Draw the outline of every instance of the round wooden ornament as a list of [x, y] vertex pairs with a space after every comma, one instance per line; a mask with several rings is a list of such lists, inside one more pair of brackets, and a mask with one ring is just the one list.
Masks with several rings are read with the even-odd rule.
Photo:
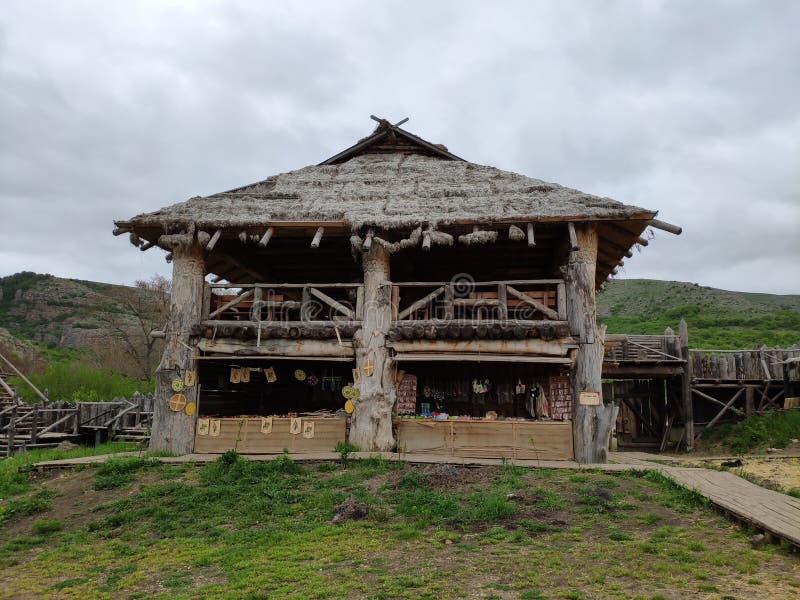
[[294, 376], [297, 381], [305, 381], [306, 377], [306, 373], [302, 369], [298, 369], [294, 371]]
[[171, 384], [172, 390], [176, 392], [180, 392], [183, 390], [184, 386], [183, 381], [181, 378], [177, 377], [172, 380]]
[[348, 414], [352, 414], [354, 411], [354, 406], [353, 402], [349, 399], [345, 402], [344, 407], [344, 411]]
[[185, 406], [184, 411], [188, 416], [192, 416], [195, 414], [196, 410], [196, 403], [194, 402], [188, 402]]
[[169, 408], [173, 411], [178, 412], [182, 410], [186, 407], [187, 401], [186, 396], [182, 394], [178, 393], [170, 397], [169, 402]]

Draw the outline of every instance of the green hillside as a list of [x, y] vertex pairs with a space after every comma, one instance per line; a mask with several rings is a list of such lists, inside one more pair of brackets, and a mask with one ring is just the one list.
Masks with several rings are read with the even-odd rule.
[[758, 347], [763, 344], [773, 347], [785, 347], [800, 344], [800, 295], [778, 295], [727, 291], [697, 285], [692, 283], [654, 280], [631, 279], [612, 281], [598, 296], [598, 316], [600, 321], [608, 326], [608, 333], [653, 334], [663, 333], [668, 326], [676, 330], [679, 319], [684, 318], [688, 322], [690, 347], [729, 349]]

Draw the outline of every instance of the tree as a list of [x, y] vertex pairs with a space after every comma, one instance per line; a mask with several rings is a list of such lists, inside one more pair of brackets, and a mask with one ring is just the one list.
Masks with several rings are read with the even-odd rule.
[[111, 350], [117, 350], [132, 363], [133, 370], [137, 376], [148, 380], [152, 378], [159, 361], [163, 340], [151, 337], [151, 331], [161, 329], [167, 321], [170, 306], [171, 280], [156, 274], [148, 280], [137, 280], [132, 288], [115, 288], [110, 294], [116, 307], [108, 311], [107, 316], [102, 319], [108, 328], [112, 339]]

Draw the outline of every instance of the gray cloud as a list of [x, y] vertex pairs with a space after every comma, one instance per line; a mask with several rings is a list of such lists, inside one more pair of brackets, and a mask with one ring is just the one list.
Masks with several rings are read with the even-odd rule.
[[626, 265], [623, 275], [688, 280], [730, 289], [800, 294], [800, 104], [800, 70], [794, 65], [800, 46], [794, 27], [800, 19], [800, 4], [785, 2], [559, 2], [234, 3], [5, 2], [0, 17], [0, 202], [3, 216], [0, 275], [25, 269], [121, 283], [169, 270], [157, 252], [140, 253], [110, 233], [112, 220], [318, 162], [371, 131], [370, 113], [412, 119], [407, 128], [467, 158], [661, 211], [662, 218], [685, 226], [680, 238], [661, 233]]

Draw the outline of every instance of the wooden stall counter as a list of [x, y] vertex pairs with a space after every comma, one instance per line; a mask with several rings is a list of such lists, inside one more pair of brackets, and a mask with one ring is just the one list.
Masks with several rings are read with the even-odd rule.
[[571, 421], [465, 420], [397, 419], [398, 452], [438, 454], [476, 458], [508, 458], [554, 460], [573, 460], [573, 442]]
[[346, 441], [346, 417], [256, 417], [246, 417], [200, 417], [197, 422], [195, 438], [194, 453], [223, 453], [232, 449], [241, 454], [270, 454], [281, 453], [286, 449], [291, 453], [316, 452], [333, 452], [337, 443]]

